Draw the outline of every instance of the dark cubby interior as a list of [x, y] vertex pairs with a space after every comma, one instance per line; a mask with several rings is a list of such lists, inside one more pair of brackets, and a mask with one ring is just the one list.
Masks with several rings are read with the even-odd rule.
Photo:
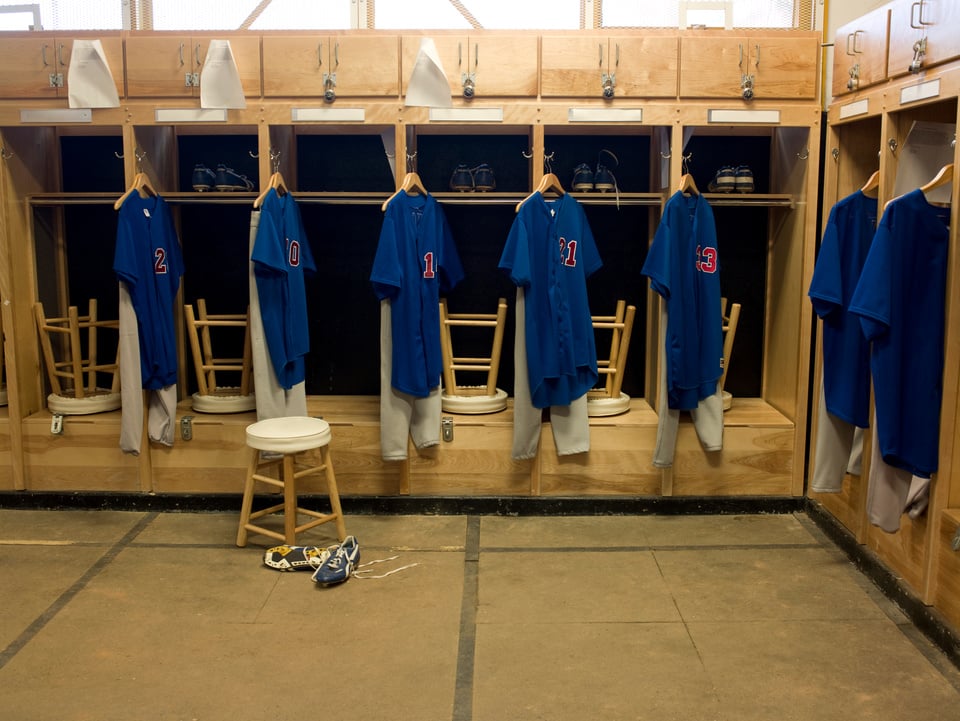
[[684, 150], [685, 172], [692, 174], [700, 192], [709, 192], [709, 184], [722, 166], [749, 166], [754, 178], [754, 193], [770, 193], [771, 138], [767, 136], [738, 135], [733, 137], [710, 135], [692, 135]]
[[193, 192], [192, 175], [196, 164], [202, 164], [215, 172], [221, 164], [250, 180], [255, 191], [260, 187], [259, 178], [258, 137], [254, 134], [218, 134], [216, 135], [181, 135], [177, 137], [179, 162], [178, 173], [178, 191], [183, 192]]
[[[394, 176], [380, 135], [353, 135], [305, 134], [297, 137], [297, 190], [303, 192], [379, 192], [392, 193], [395, 189]], [[281, 157], [281, 173], [283, 170]]]
[[614, 173], [620, 193], [638, 193], [649, 192], [651, 167], [650, 158], [650, 137], [643, 135], [560, 135], [547, 135], [545, 139], [545, 154], [549, 159], [549, 169], [556, 174], [564, 188], [571, 189], [575, 167], [584, 162], [594, 171], [602, 164]]
[[122, 139], [120, 135], [101, 136], [97, 135], [85, 135], [81, 136], [61, 136], [60, 141], [62, 176], [62, 190], [66, 193], [116, 192], [119, 196], [125, 189], [124, 166]]
[[523, 155], [530, 152], [530, 140], [525, 134], [470, 135], [422, 135], [417, 137], [415, 167], [425, 186], [432, 193], [449, 192], [451, 177], [457, 166], [462, 164], [474, 168], [482, 163], [489, 165], [495, 176], [496, 192], [524, 193], [529, 190], [530, 177], [529, 160]]

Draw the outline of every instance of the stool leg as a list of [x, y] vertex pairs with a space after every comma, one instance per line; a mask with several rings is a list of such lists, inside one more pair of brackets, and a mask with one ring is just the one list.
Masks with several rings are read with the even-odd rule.
[[339, 494], [332, 462], [329, 451], [329, 446], [324, 446], [321, 450], [321, 459], [325, 467], [325, 473], [328, 490], [328, 494], [332, 510], [336, 517], [335, 523], [339, 540], [343, 541], [346, 537], [345, 523], [340, 502]]
[[283, 460], [284, 523], [284, 532], [286, 543], [292, 545], [296, 543], [297, 507], [294, 454], [285, 454]]
[[246, 527], [251, 513], [254, 493], [254, 476], [258, 467], [259, 453], [258, 449], [251, 449], [242, 502], [236, 546], [240, 547], [244, 547], [247, 542], [248, 532]]

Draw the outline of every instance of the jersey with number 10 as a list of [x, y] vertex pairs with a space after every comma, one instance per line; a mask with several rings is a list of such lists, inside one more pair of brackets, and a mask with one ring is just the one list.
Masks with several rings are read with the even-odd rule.
[[672, 409], [689, 410], [697, 408], [698, 402], [716, 393], [718, 381], [722, 374], [722, 322], [720, 304], [720, 282], [716, 232], [713, 212], [705, 198], [698, 194], [687, 196], [677, 190], [668, 200], [641, 273], [649, 277], [653, 288], [667, 303], [668, 322], [666, 343], [668, 407]]
[[549, 203], [537, 191], [520, 208], [509, 233], [499, 264], [500, 268], [508, 271], [514, 284], [524, 288], [527, 366], [532, 405], [537, 408], [569, 405], [597, 384], [598, 376], [594, 334], [586, 289], [586, 279], [603, 265], [582, 206], [568, 193]]
[[126, 283], [137, 318], [142, 384], [144, 389], [157, 390], [176, 383], [177, 373], [177, 352], [173, 305], [183, 271], [182, 254], [168, 205], [161, 196], [143, 198], [137, 193], [133, 193], [124, 200], [119, 211], [117, 236], [113, 268], [118, 278]]
[[433, 389], [439, 386], [442, 370], [442, 355], [440, 343], [439, 293], [454, 288], [463, 277], [463, 270], [448, 224], [440, 206], [431, 195], [411, 195], [401, 192], [390, 200], [385, 213], [371, 275], [371, 280], [377, 299], [391, 302], [392, 370], [391, 386], [397, 390], [419, 398], [427, 397]]

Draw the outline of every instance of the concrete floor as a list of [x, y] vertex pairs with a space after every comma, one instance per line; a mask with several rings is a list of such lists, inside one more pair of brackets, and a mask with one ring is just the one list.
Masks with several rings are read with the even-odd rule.
[[[341, 721], [583, 721], [640, 719], [654, 721], [928, 721], [960, 718], [960, 674], [804, 515], [536, 517], [454, 516], [348, 516], [347, 527], [361, 544], [361, 561], [398, 557], [370, 567], [375, 573], [417, 564], [381, 579], [352, 578], [338, 587], [318, 588], [307, 573], [281, 573], [262, 566], [262, 550], [274, 543], [255, 535], [246, 549], [235, 548], [237, 513], [0, 510], [0, 719], [7, 721], [288, 721], [313, 718]], [[323, 545], [333, 542], [332, 530], [321, 526], [300, 540]]]

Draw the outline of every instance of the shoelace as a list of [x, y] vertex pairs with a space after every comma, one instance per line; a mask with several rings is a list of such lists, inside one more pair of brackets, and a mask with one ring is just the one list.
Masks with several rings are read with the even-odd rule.
[[378, 575], [371, 575], [372, 569], [362, 570], [366, 567], [398, 559], [397, 555], [383, 559], [377, 559], [358, 565], [351, 575], [356, 578], [369, 580], [376, 579], [381, 579], [396, 573], [420, 565], [416, 562], [399, 567]]

